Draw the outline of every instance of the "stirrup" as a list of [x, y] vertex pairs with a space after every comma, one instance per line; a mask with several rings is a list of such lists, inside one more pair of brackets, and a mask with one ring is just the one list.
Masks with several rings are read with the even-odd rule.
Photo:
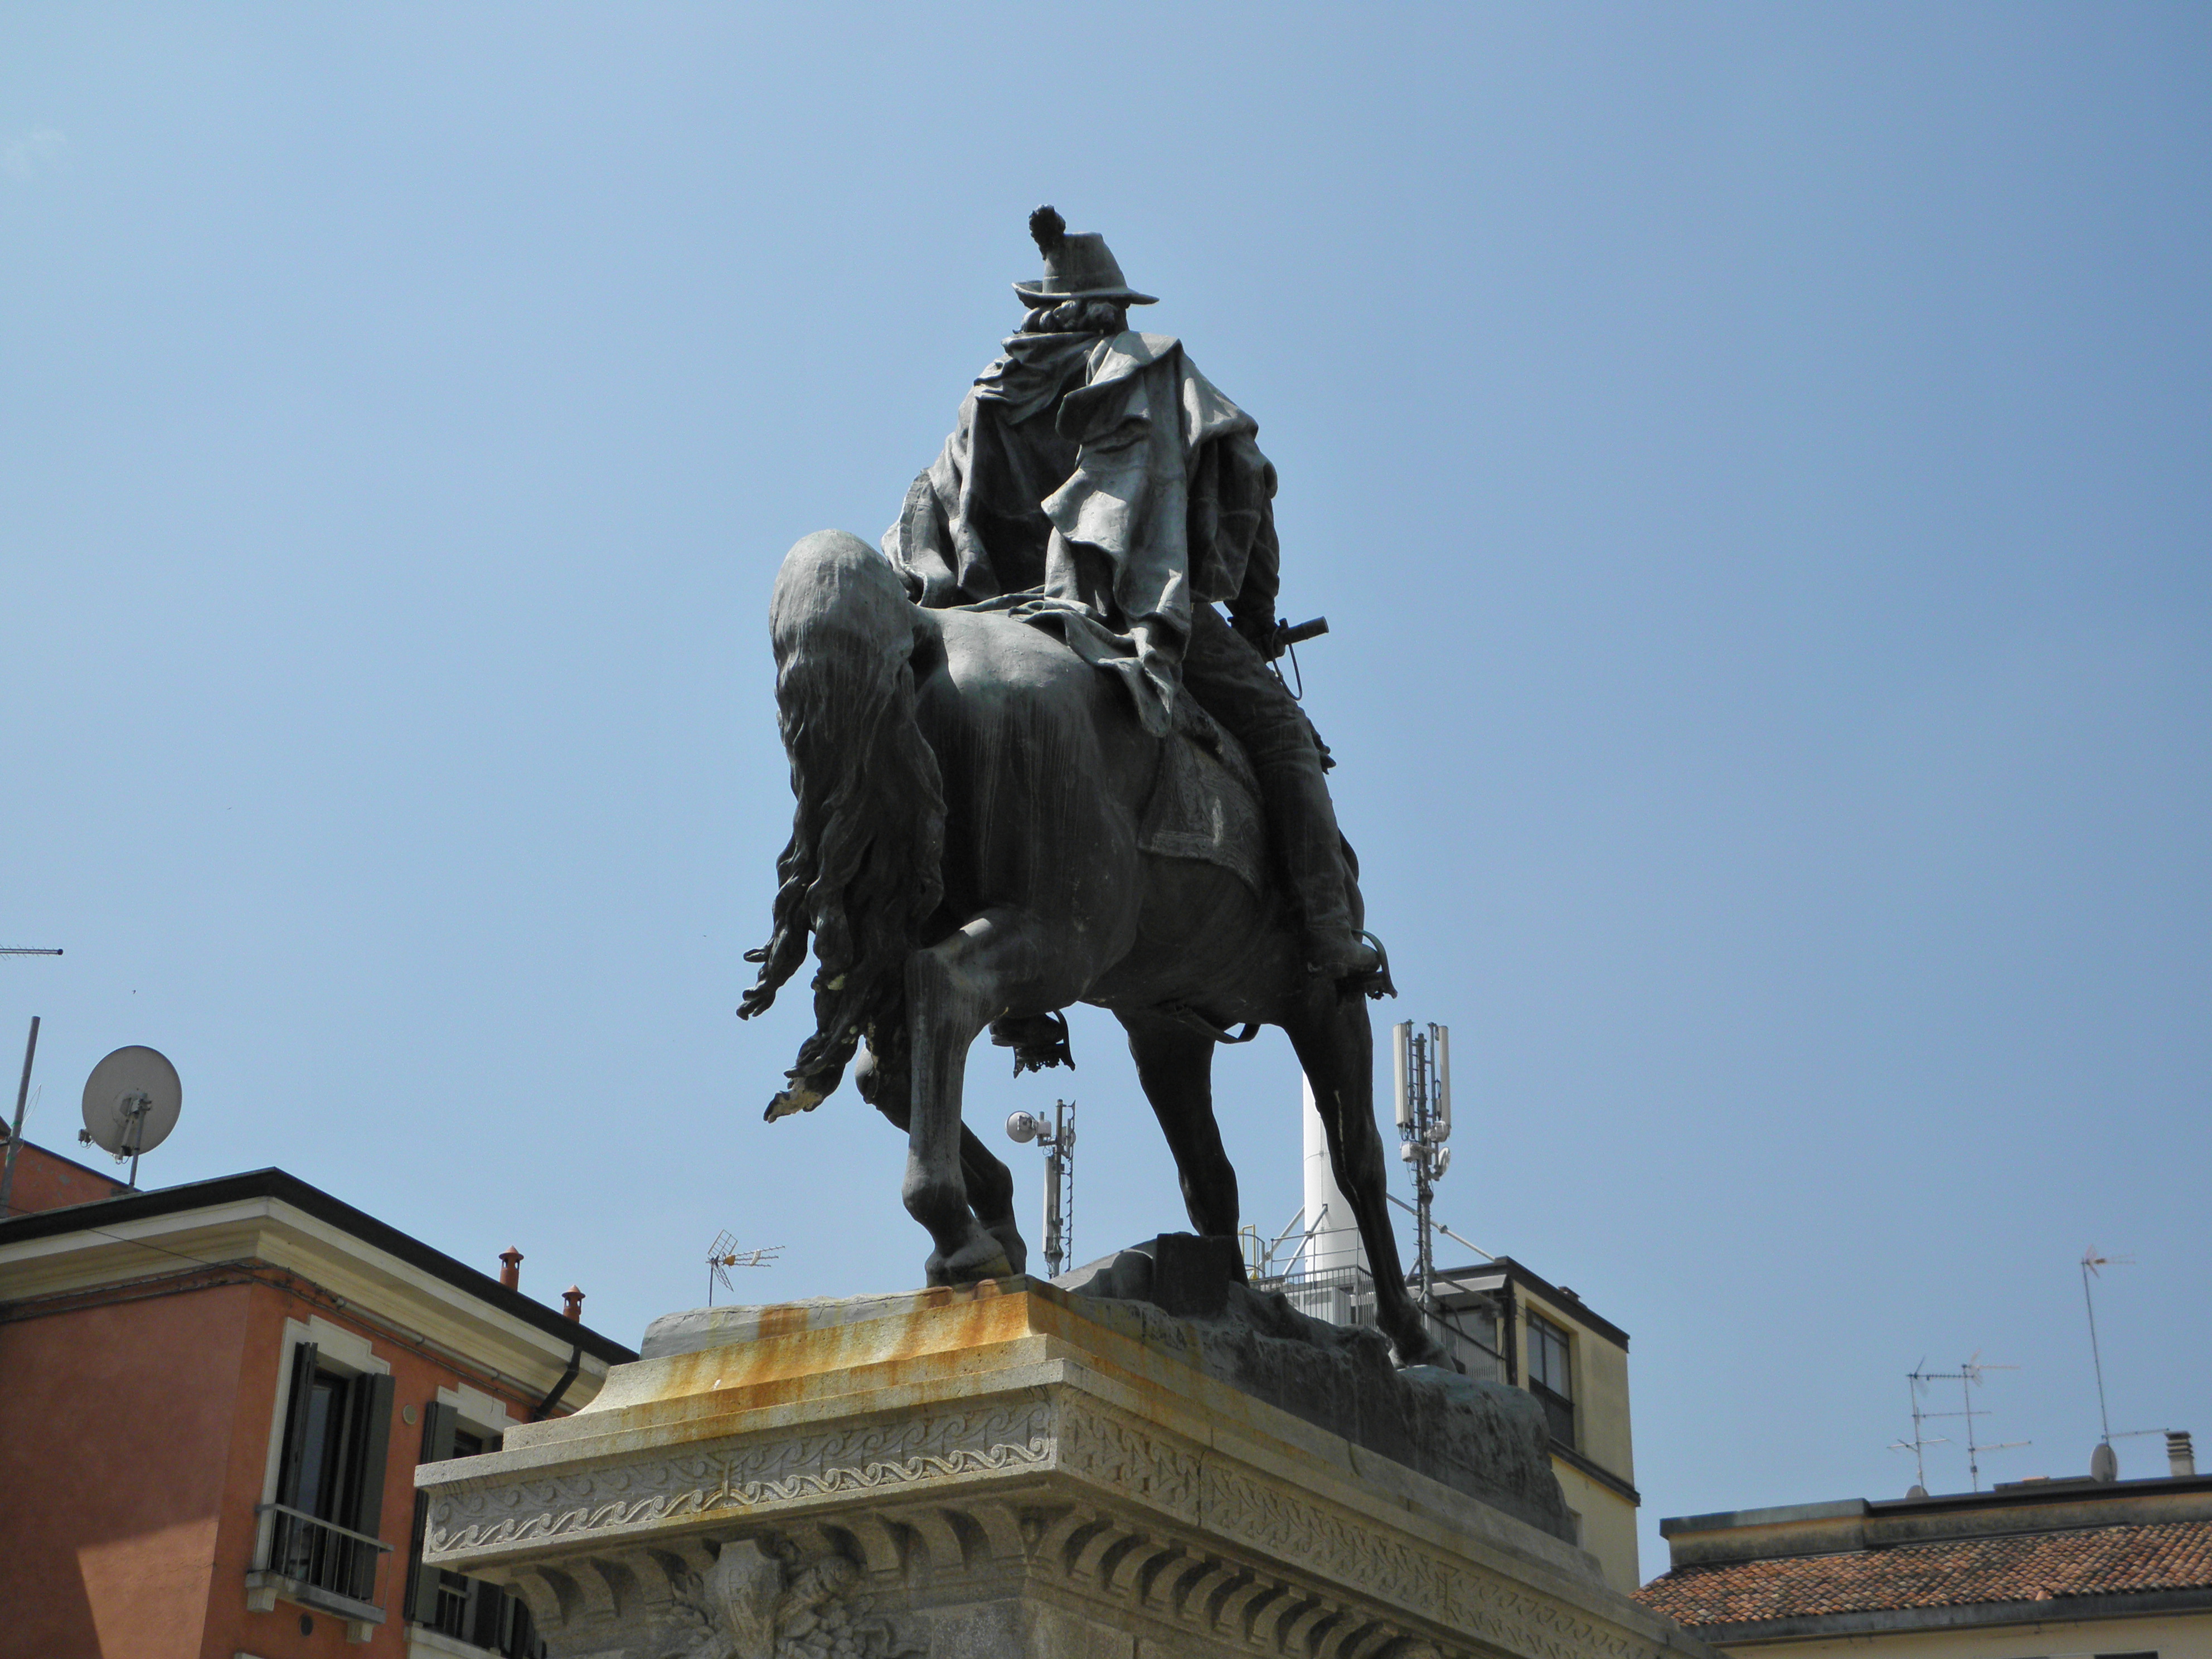
[[1018, 1077], [1026, 1070], [1040, 1071], [1056, 1065], [1075, 1069], [1069, 1042], [1068, 1025], [1064, 1013], [1054, 1012], [1042, 1014], [1006, 1017], [990, 1024], [989, 1034], [993, 1044], [1014, 1050], [1014, 1076]]
[[1368, 942], [1374, 949], [1377, 960], [1374, 969], [1346, 976], [1338, 981], [1340, 997], [1348, 997], [1363, 993], [1370, 999], [1378, 1000], [1387, 997], [1395, 999], [1398, 995], [1390, 974], [1387, 948], [1380, 938], [1371, 931], [1361, 930], [1358, 936]]

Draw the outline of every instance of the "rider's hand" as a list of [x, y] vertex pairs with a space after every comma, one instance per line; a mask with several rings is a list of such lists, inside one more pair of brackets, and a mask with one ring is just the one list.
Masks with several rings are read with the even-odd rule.
[[1250, 611], [1231, 616], [1231, 628], [1267, 660], [1272, 661], [1282, 654], [1282, 647], [1279, 641], [1279, 625], [1270, 611]]

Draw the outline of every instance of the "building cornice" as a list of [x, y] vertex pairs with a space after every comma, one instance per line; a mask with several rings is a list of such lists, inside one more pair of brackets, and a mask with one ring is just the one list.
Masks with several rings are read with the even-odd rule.
[[573, 1353], [590, 1358], [594, 1374], [636, 1358], [632, 1350], [279, 1170], [271, 1169], [35, 1213], [0, 1222], [0, 1298], [11, 1302], [171, 1274], [181, 1267], [255, 1261], [275, 1265], [463, 1353], [485, 1349], [488, 1361], [521, 1377], [562, 1371]]
[[1612, 1491], [1632, 1504], [1640, 1507], [1640, 1493], [1633, 1484], [1602, 1467], [1578, 1450], [1553, 1441], [1549, 1448], [1550, 1455], [1564, 1462], [1586, 1477]]
[[1510, 1256], [1501, 1256], [1484, 1264], [1451, 1270], [1438, 1269], [1433, 1277], [1440, 1286], [1486, 1291], [1507, 1279], [1543, 1302], [1557, 1316], [1570, 1320], [1626, 1352], [1630, 1348], [1629, 1334], [1589, 1309], [1578, 1297], [1561, 1289]]

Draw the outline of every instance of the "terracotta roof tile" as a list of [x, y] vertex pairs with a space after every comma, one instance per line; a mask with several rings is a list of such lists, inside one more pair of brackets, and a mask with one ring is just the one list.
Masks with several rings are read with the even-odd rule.
[[1656, 1578], [1637, 1594], [1644, 1604], [1691, 1627], [1887, 1609], [2032, 1601], [2212, 1587], [2212, 1519], [1905, 1544], [1846, 1553], [1684, 1566]]

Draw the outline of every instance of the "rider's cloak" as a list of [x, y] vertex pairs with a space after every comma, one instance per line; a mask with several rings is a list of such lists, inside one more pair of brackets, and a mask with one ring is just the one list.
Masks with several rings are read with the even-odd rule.
[[1199, 372], [1175, 337], [1127, 331], [1118, 334], [1017, 334], [969, 391], [939, 457], [915, 483], [883, 545], [916, 602], [929, 607], [991, 605], [1056, 627], [1082, 655], [1124, 675], [1148, 728], [1167, 729], [1194, 604], [1224, 603], [1239, 621], [1272, 623], [1280, 558], [1271, 512], [1276, 472], [1255, 444], [1256, 423]]

